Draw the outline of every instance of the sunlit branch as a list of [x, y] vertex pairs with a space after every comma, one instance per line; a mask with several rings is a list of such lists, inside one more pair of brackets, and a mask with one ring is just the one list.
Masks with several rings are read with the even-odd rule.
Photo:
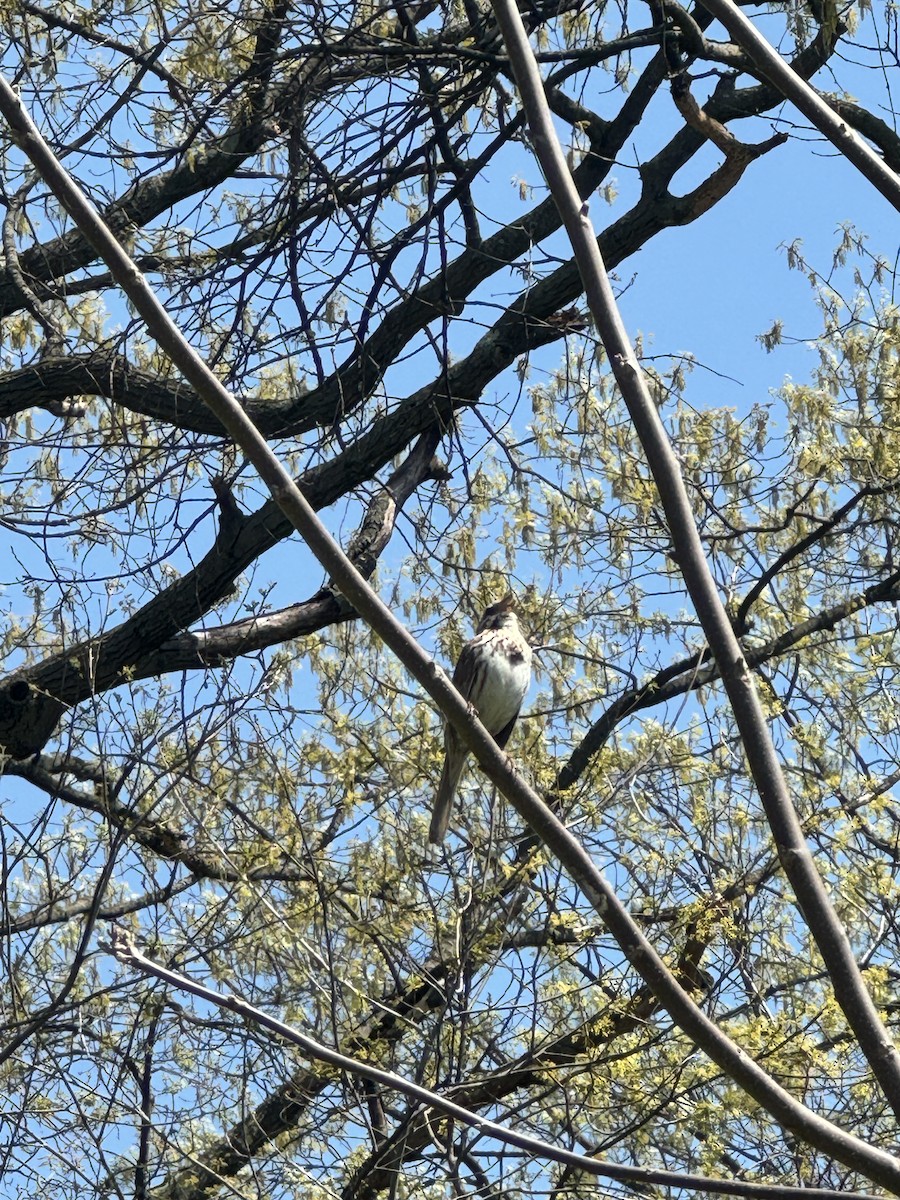
[[837, 1200], [875, 1200], [867, 1196], [827, 1189], [782, 1187], [643, 1168], [608, 1162], [561, 1148], [490, 1120], [455, 1102], [451, 1097], [437, 1093], [399, 1075], [339, 1052], [233, 994], [220, 993], [151, 960], [134, 946], [122, 929], [114, 928], [110, 949], [119, 961], [143, 974], [241, 1017], [297, 1046], [311, 1058], [350, 1075], [363, 1077], [391, 1091], [395, 1091], [482, 1134], [541, 1158], [577, 1168], [589, 1175], [647, 1186], [670, 1186], [695, 1191], [779, 1200]]
[[853, 131], [848, 125], [784, 60], [769, 44], [752, 23], [731, 0], [703, 0], [704, 7], [720, 20], [734, 40], [748, 55], [763, 75], [812, 122], [896, 209], [900, 210], [900, 179]]

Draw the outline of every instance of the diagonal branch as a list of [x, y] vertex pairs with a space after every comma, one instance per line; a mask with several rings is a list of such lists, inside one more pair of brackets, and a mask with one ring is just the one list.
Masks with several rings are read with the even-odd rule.
[[348, 1074], [368, 1079], [383, 1087], [410, 1097], [420, 1106], [432, 1108], [482, 1134], [541, 1158], [574, 1167], [588, 1175], [648, 1186], [676, 1186], [690, 1190], [740, 1196], [764, 1196], [779, 1200], [802, 1196], [806, 1200], [841, 1200], [848, 1194], [826, 1189], [777, 1188], [612, 1163], [558, 1147], [487, 1119], [449, 1097], [435, 1092], [394, 1073], [339, 1052], [234, 995], [219, 993], [152, 961], [139, 951], [119, 929], [114, 929], [111, 949], [120, 962], [177, 990], [186, 992], [268, 1030], [299, 1048], [310, 1057]]
[[[351, 611], [332, 587], [323, 588], [303, 604], [265, 619], [249, 618], [218, 630], [196, 633], [183, 632], [229, 592], [241, 571], [292, 532], [292, 527], [272, 500], [246, 518], [235, 510], [221, 528], [213, 546], [194, 569], [160, 592], [120, 625], [8, 676], [0, 687], [0, 743], [14, 759], [24, 759], [43, 748], [65, 709], [109, 688], [166, 671], [221, 665], [227, 660], [286, 638], [314, 632], [347, 617]], [[434, 408], [428, 408], [420, 425], [394, 420], [389, 438], [377, 424], [368, 435], [329, 463], [306, 473], [299, 482], [313, 507], [324, 508], [382, 464], [404, 447], [419, 432], [419, 442], [371, 505], [350, 549], [358, 568], [367, 576], [390, 535], [398, 510], [425, 478], [442, 478], [442, 468], [432, 457], [438, 438]]]
[[720, 20], [734, 40], [746, 53], [761, 73], [867, 178], [896, 209], [900, 210], [900, 178], [858, 137], [844, 120], [784, 60], [769, 44], [752, 23], [731, 0], [703, 0], [704, 7]]
[[[551, 791], [554, 795], [573, 786], [584, 772], [592, 758], [599, 753], [618, 724], [637, 711], [653, 707], [707, 686], [722, 676], [715, 662], [709, 660], [709, 652], [705, 650], [663, 668], [647, 682], [621, 693], [592, 725], [557, 776]], [[896, 573], [795, 624], [761, 645], [743, 648], [748, 666], [755, 668], [782, 656], [805, 639], [818, 633], [832, 630], [865, 608], [884, 603], [895, 604], [900, 598], [900, 574]]]

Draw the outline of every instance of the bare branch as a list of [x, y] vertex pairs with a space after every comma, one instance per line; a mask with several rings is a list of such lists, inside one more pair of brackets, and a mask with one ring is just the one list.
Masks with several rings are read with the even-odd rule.
[[154, 962], [138, 950], [119, 927], [114, 927], [111, 951], [120, 962], [146, 975], [250, 1021], [297, 1046], [310, 1057], [348, 1074], [363, 1077], [389, 1090], [398, 1092], [479, 1132], [539, 1157], [577, 1168], [588, 1175], [625, 1181], [646, 1186], [677, 1186], [692, 1191], [783, 1200], [801, 1197], [805, 1200], [846, 1200], [847, 1193], [821, 1189], [780, 1188], [731, 1180], [717, 1180], [680, 1173], [626, 1166], [565, 1150], [489, 1120], [453, 1100], [393, 1073], [353, 1058], [327, 1046], [234, 995], [219, 993]]
[[777, 53], [731, 0], [703, 0], [705, 7], [718, 18], [764, 76], [811, 121], [880, 192], [895, 208], [900, 209], [900, 179], [853, 131], [848, 125]]

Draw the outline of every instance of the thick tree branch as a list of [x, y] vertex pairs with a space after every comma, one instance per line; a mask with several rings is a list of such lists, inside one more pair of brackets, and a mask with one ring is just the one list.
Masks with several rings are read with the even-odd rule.
[[[326, 585], [305, 601], [265, 615], [250, 617], [216, 628], [180, 634], [162, 643], [155, 652], [144, 653], [135, 668], [137, 677], [144, 678], [176, 671], [223, 665], [237, 657], [317, 632], [357, 616], [336, 588]], [[393, 532], [397, 517], [410, 496], [425, 481], [447, 479], [447, 473], [442, 463], [432, 456], [439, 439], [437, 428], [423, 434], [402, 465], [378, 491], [367, 510], [363, 521], [348, 546], [347, 555], [364, 577], [370, 577]]]
[[896, 209], [900, 210], [900, 178], [858, 137], [841, 117], [784, 60], [768, 43], [749, 20], [731, 0], [703, 0], [704, 7], [721, 21], [736, 43], [744, 50], [760, 72], [788, 99], [794, 104], [881, 193]]
[[[153, 598], [120, 626], [7, 677], [0, 686], [0, 743], [14, 759], [23, 759], [43, 748], [65, 709], [107, 689], [165, 671], [218, 665], [240, 654], [274, 644], [275, 634], [293, 638], [347, 618], [352, 611], [332, 587], [323, 588], [303, 604], [261, 623], [252, 618], [210, 633], [182, 633], [230, 591], [237, 576], [268, 549], [290, 535], [293, 528], [272, 500], [247, 518], [235, 512], [225, 537], [221, 529], [214, 545], [195, 568]], [[390, 533], [399, 508], [425, 478], [443, 478], [443, 468], [431, 458], [437, 439], [434, 408], [428, 408], [419, 428], [402, 419], [391, 422], [391, 437], [384, 437], [378, 424], [356, 444], [323, 468], [312, 469], [299, 483], [315, 508], [326, 507], [372, 474], [418, 434], [421, 440], [370, 507], [352, 549], [362, 570], [369, 574]]]

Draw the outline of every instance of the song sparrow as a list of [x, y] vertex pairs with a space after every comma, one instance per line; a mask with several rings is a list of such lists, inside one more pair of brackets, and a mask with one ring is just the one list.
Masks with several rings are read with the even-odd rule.
[[[475, 636], [463, 647], [453, 675], [453, 682], [459, 691], [475, 708], [481, 721], [501, 748], [505, 747], [517, 719], [522, 702], [530, 682], [532, 651], [520, 629], [514, 609], [515, 597], [511, 593], [487, 608], [477, 627]], [[450, 724], [445, 722], [445, 758], [429, 832], [429, 842], [443, 842], [449, 824], [454, 797], [469, 753]]]

